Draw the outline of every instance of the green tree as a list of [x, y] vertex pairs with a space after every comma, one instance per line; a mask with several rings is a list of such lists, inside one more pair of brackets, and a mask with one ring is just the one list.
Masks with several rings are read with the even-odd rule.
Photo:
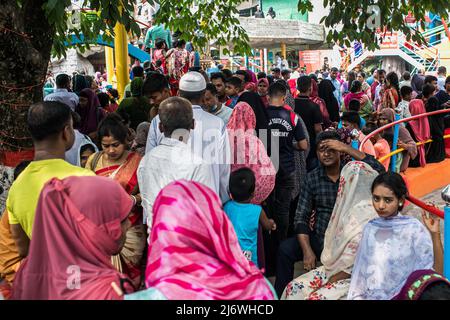
[[[329, 9], [329, 14], [322, 17], [321, 21], [326, 27], [331, 28], [327, 35], [327, 42], [337, 42], [350, 46], [351, 42], [356, 40], [362, 43], [369, 49], [375, 49], [379, 47], [375, 35], [376, 28], [385, 28], [390, 31], [402, 31], [408, 39], [422, 44], [424, 40], [420, 33], [410, 28], [405, 21], [405, 17], [410, 14], [415, 17], [416, 21], [420, 21], [421, 29], [425, 28], [425, 17], [428, 11], [438, 15], [442, 18], [447, 19], [450, 8], [450, 2], [446, 0], [361, 0], [357, 1], [351, 0], [323, 0], [323, 6]], [[314, 8], [310, 0], [299, 0], [298, 5], [298, 10], [303, 13], [314, 10]], [[333, 28], [339, 25], [343, 26], [339, 31]]]
[[[64, 43], [74, 34], [83, 34], [86, 42], [93, 41], [100, 33], [107, 40], [114, 36], [114, 27], [118, 21], [123, 24], [127, 31], [137, 35], [140, 31], [139, 26], [133, 19], [134, 5], [136, 1], [108, 0], [85, 0], [82, 6], [100, 13], [96, 15], [81, 14], [81, 24], [77, 28], [67, 24], [70, 14], [67, 9], [71, 6], [71, 0], [0, 0], [0, 71], [0, 151], [5, 150], [15, 151], [30, 149], [32, 145], [26, 127], [26, 117], [28, 108], [31, 104], [42, 100], [42, 90], [52, 51], [57, 56], [64, 55], [67, 48]], [[240, 0], [211, 1], [207, 0], [179, 0], [175, 2], [170, 0], [159, 1], [161, 8], [156, 23], [165, 23], [169, 29], [182, 31], [182, 38], [192, 40], [197, 47], [204, 48], [210, 39], [217, 39], [218, 44], [235, 43], [234, 51], [240, 53], [250, 52], [249, 39], [239, 24], [236, 7]], [[198, 6], [198, 11], [190, 11], [194, 4]], [[124, 6], [122, 12], [118, 9], [120, 5]], [[78, 45], [81, 50], [87, 45]], [[178, 13], [175, 8], [180, 8]]]

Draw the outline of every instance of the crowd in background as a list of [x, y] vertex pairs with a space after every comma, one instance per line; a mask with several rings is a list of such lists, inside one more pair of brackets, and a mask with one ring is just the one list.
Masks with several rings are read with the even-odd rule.
[[[182, 39], [172, 42], [170, 33], [152, 28], [146, 34], [152, 49], [152, 58], [141, 66], [137, 61], [130, 68], [130, 83], [122, 93], [114, 89], [105, 75], [60, 74], [55, 78], [56, 89], [30, 108], [27, 121], [35, 149], [35, 160], [17, 166], [0, 227], [0, 271], [3, 295], [15, 299], [277, 299], [450, 299], [450, 283], [442, 276], [443, 254], [438, 220], [423, 213], [423, 222], [401, 213], [409, 191], [398, 172], [446, 159], [444, 132], [449, 126], [447, 118], [442, 114], [407, 122], [400, 126], [397, 147], [401, 149], [392, 173], [389, 156], [394, 142], [393, 127], [372, 135], [377, 129], [396, 120], [449, 107], [450, 79], [440, 67], [438, 77], [404, 73], [400, 82], [397, 73], [374, 70], [369, 77], [363, 72], [348, 72], [344, 80], [338, 69], [306, 75], [302, 70], [291, 71], [274, 66], [270, 75], [246, 70], [233, 71], [220, 67], [208, 73], [200, 66], [198, 53]], [[294, 280], [294, 264], [302, 260], [305, 273]], [[419, 146], [415, 143], [432, 138], [434, 142]]]

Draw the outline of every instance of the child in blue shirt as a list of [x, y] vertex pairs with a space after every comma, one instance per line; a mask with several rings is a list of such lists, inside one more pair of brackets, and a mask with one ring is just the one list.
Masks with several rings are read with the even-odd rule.
[[250, 202], [253, 196], [255, 188], [255, 176], [252, 170], [248, 168], [241, 168], [231, 173], [229, 186], [230, 198], [232, 199], [225, 204], [224, 210], [232, 223], [236, 232], [240, 246], [248, 260], [252, 261], [258, 267], [257, 246], [258, 228], [260, 222], [265, 230], [276, 230], [276, 225], [273, 219], [268, 219], [264, 211], [260, 205], [251, 204]]

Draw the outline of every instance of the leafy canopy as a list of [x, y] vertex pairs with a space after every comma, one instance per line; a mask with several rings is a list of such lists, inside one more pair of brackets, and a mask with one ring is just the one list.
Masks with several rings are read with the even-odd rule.
[[[425, 23], [424, 18], [428, 12], [432, 12], [447, 20], [450, 9], [450, 1], [446, 0], [361, 0], [357, 1], [351, 0], [323, 0], [324, 7], [330, 8], [330, 13], [326, 16], [322, 17], [321, 22], [328, 28], [333, 28], [328, 31], [327, 38], [328, 42], [337, 42], [350, 46], [351, 42], [356, 40], [364, 44], [369, 49], [379, 48], [375, 36], [376, 28], [385, 28], [390, 31], [400, 31], [404, 33], [408, 41], [412, 40], [419, 43], [423, 43], [424, 39], [420, 33], [410, 28], [404, 18], [410, 13], [420, 24], [421, 28], [425, 29]], [[313, 6], [310, 0], [299, 0], [298, 5], [298, 10], [303, 13], [313, 10]], [[339, 25], [343, 26], [340, 31], [332, 29]]]
[[[198, 48], [206, 48], [210, 40], [215, 40], [218, 45], [234, 44], [234, 52], [242, 54], [250, 52], [249, 39], [245, 31], [239, 24], [237, 6], [242, 0], [221, 0], [217, 1], [209, 0], [159, 0], [160, 8], [156, 21], [157, 25], [162, 23], [171, 30], [183, 32], [181, 38], [192, 42]], [[74, 45], [83, 51], [85, 47], [89, 48], [89, 43], [94, 43], [100, 33], [105, 41], [112, 41], [114, 36], [114, 27], [117, 21], [122, 23], [127, 31], [135, 35], [140, 35], [140, 27], [133, 17], [135, 0], [128, 1], [114, 0], [85, 0], [81, 6], [83, 10], [79, 18], [79, 23], [75, 25], [71, 24], [72, 11], [65, 9], [80, 10], [76, 5], [71, 6], [71, 0], [49, 0], [44, 3], [43, 7], [50, 24], [55, 27], [56, 32], [53, 45], [53, 54], [59, 56], [65, 55], [66, 45], [70, 40], [73, 33], [79, 37], [81, 33], [85, 38], [86, 45], [80, 44]], [[150, 4], [154, 4], [154, 0], [147, 0]], [[118, 9], [122, 5], [123, 10]]]

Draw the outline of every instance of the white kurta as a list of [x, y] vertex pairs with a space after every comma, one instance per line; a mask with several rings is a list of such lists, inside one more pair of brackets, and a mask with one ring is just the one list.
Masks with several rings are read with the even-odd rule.
[[[191, 132], [190, 138], [188, 142], [193, 153], [202, 158], [205, 163], [210, 165], [213, 175], [213, 189], [220, 197], [223, 203], [229, 200], [228, 191], [228, 187], [230, 172], [231, 154], [228, 133], [225, 125], [222, 119], [209, 113], [204, 111], [199, 105], [193, 105], [193, 116], [195, 120], [195, 128]], [[146, 148], [147, 153], [160, 144], [163, 136], [159, 129], [160, 120], [158, 115], [151, 122]]]
[[142, 200], [142, 204], [144, 211], [144, 221], [150, 230], [152, 223], [152, 213], [153, 205], [159, 192], [166, 186], [172, 182], [178, 180], [183, 179], [195, 181], [203, 184], [211, 188], [214, 188], [211, 169], [201, 158], [192, 153], [191, 149], [187, 144], [174, 139], [164, 137], [157, 148], [154, 148], [143, 157], [139, 166], [137, 173]]

